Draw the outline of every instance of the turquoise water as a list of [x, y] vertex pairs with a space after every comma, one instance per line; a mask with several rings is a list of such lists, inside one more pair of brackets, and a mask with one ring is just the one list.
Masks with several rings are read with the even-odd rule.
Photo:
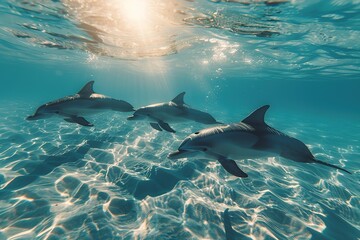
[[[278, 3], [274, 1], [190, 1], [146, 0], [118, 1], [52, 0], [30, 1], [6, 0], [0, 2], [0, 67], [1, 71], [0, 108], [0, 239], [360, 239], [360, 190], [359, 186], [360, 130], [359, 82], [360, 70], [360, 2], [356, 0], [295, 0]], [[24, 120], [42, 104], [78, 92], [83, 85], [93, 79], [95, 92], [127, 101], [137, 108], [153, 103], [169, 101], [185, 90], [185, 102], [192, 107], [211, 113], [217, 120], [226, 123], [238, 122], [261, 105], [271, 104], [265, 119], [269, 125], [304, 142], [318, 159], [346, 169], [351, 175], [321, 165], [297, 163], [277, 156], [267, 158], [237, 159], [237, 163], [250, 177], [242, 179], [231, 176], [217, 161], [199, 158], [172, 160], [167, 158], [189, 134], [209, 126], [190, 121], [170, 125], [178, 131], [174, 134], [155, 130], [145, 121], [127, 121], [128, 113], [110, 111], [86, 117], [95, 127], [85, 127], [56, 118], [33, 121]]]

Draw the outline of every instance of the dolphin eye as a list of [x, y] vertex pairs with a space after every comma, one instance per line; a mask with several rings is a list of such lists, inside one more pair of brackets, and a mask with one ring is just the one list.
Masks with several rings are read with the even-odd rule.
[[198, 135], [196, 134], [199, 134], [199, 131], [196, 132], [194, 134]]

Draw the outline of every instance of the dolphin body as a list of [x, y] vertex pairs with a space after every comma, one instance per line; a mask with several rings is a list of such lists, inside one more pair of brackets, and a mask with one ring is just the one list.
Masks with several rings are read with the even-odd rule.
[[266, 105], [256, 110], [243, 120], [237, 123], [209, 128], [194, 133], [188, 136], [182, 143], [176, 152], [169, 154], [167, 158], [174, 159], [185, 158], [199, 155], [206, 158], [215, 159], [219, 161], [226, 171], [235, 176], [244, 178], [249, 176], [241, 170], [233, 159], [240, 159], [266, 157], [277, 155], [297, 162], [310, 163], [317, 163], [351, 173], [344, 169], [316, 159], [304, 143], [277, 130], [267, 125], [264, 121], [264, 116], [270, 105]]
[[154, 104], [142, 107], [134, 112], [133, 116], [129, 117], [128, 116], [128, 120], [136, 120], [149, 119], [151, 127], [159, 131], [163, 130], [170, 132], [175, 133], [175, 130], [170, 127], [169, 123], [184, 122], [182, 121], [191, 120], [205, 124], [214, 124], [219, 123], [209, 114], [205, 112], [191, 108], [184, 103], [184, 98], [185, 92], [182, 92], [169, 102], [159, 103]]
[[94, 81], [90, 81], [76, 94], [71, 96], [67, 96], [63, 98], [47, 103], [39, 107], [33, 115], [26, 118], [28, 120], [35, 120], [47, 118], [54, 116], [58, 116], [64, 119], [65, 121], [79, 124], [83, 126], [94, 126], [90, 123], [82, 116], [94, 114], [107, 110], [111, 110], [123, 112], [129, 112], [134, 111], [133, 106], [127, 102], [122, 100], [117, 100], [106, 96], [101, 94], [98, 94], [93, 91], [93, 87]]

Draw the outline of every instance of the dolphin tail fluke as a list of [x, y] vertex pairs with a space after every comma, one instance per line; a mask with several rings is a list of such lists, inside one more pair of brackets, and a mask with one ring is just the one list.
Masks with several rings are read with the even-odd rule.
[[128, 102], [123, 100], [118, 100], [116, 101], [120, 104], [115, 105], [117, 106], [112, 110], [123, 112], [134, 112], [135, 110], [133, 106]]
[[313, 162], [321, 164], [327, 166], [337, 169], [338, 169], [340, 170], [348, 173], [351, 174], [351, 172], [350, 172], [345, 169], [331, 164], [315, 159], [314, 158]]
[[232, 160], [225, 158], [218, 158], [218, 160], [224, 168], [226, 171], [235, 176], [239, 177], [244, 178], [248, 177], [248, 175], [240, 169], [234, 160]]

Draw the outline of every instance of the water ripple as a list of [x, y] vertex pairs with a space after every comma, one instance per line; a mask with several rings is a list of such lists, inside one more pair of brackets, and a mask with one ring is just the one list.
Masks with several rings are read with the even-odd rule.
[[281, 69], [287, 69], [301, 71], [303, 75], [319, 74], [330, 78], [337, 73], [345, 77], [358, 74], [356, 64], [360, 51], [357, 41], [360, 35], [357, 27], [359, 6], [354, 1], [330, 1], [320, 7], [318, 2], [307, 3], [300, 1], [212, 1], [203, 2], [185, 1], [172, 2], [160, 0], [146, 1], [142, 0], [117, 2], [113, 0], [105, 4], [98, 4], [97, 1], [69, 0], [57, 1], [43, 0], [36, 4], [26, 1], [8, 0], [0, 3], [0, 12], [4, 21], [0, 31], [0, 46], [5, 55], [29, 61], [36, 61], [40, 58], [55, 61], [95, 61], [103, 56], [133, 60], [170, 55], [184, 52], [204, 56], [195, 64], [200, 65], [217, 64], [225, 61], [227, 69], [237, 71], [261, 66], [275, 73]]

